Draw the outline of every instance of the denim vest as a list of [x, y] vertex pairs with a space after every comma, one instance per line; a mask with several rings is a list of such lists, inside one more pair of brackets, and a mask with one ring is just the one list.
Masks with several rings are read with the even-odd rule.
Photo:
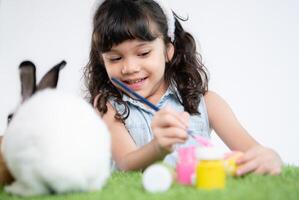
[[[122, 99], [127, 102], [129, 107], [130, 112], [128, 117], [125, 121], [125, 126], [137, 147], [141, 147], [150, 142], [154, 138], [151, 128], [151, 122], [155, 111], [147, 107], [141, 102], [134, 99], [124, 94]], [[206, 106], [202, 94], [198, 108], [200, 115], [191, 115], [189, 122], [189, 130], [195, 135], [199, 135], [206, 138], [210, 139], [211, 130], [209, 126], [208, 116]], [[184, 108], [181, 103], [181, 98], [177, 90], [171, 87], [169, 87], [156, 106], [159, 108], [161, 108], [167, 105], [171, 106], [175, 110], [179, 112], [183, 112]], [[164, 158], [165, 163], [171, 166], [175, 166], [177, 157], [177, 152], [173, 151]], [[110, 98], [110, 102], [116, 111], [122, 114], [124, 110], [124, 106], [117, 103]], [[191, 137], [185, 142], [185, 143], [179, 146], [188, 146], [192, 145], [196, 146], [199, 144]]]

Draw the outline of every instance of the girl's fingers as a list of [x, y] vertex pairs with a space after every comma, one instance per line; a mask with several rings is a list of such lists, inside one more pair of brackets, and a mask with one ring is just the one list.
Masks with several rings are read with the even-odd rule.
[[180, 143], [184, 143], [188, 138], [187, 130], [188, 126], [189, 114], [185, 112], [179, 113], [171, 108], [169, 107], [165, 107], [156, 113], [153, 119], [151, 126], [154, 134], [161, 148], [162, 148], [168, 151], [171, 151], [173, 146], [176, 144]]
[[240, 165], [238, 172], [237, 170], [237, 175], [242, 175], [252, 171], [257, 174], [266, 174], [277, 175], [281, 173], [281, 170], [282, 162], [280, 158], [277, 153], [270, 149], [259, 145], [254, 147], [249, 150], [241, 157], [236, 161], [237, 165]]
[[243, 165], [245, 163], [249, 162], [249, 161], [254, 159], [259, 153], [259, 148], [254, 147], [250, 149], [244, 153], [241, 157], [237, 159], [236, 164], [239, 165]]
[[177, 138], [181, 140], [182, 140], [186, 141], [184, 140], [188, 139], [188, 135], [186, 131], [182, 129], [174, 127], [170, 127], [168, 128], [164, 128], [156, 129], [155, 136], [159, 138], [161, 137], [166, 138]]
[[165, 149], [168, 151], [170, 151], [174, 150], [173, 148], [175, 144], [181, 144], [185, 142], [186, 141], [181, 139], [175, 138], [160, 138], [162, 139], [158, 140], [158, 144], [160, 145], [160, 148]]
[[257, 169], [257, 168], [259, 164], [258, 160], [254, 159], [246, 163], [239, 167], [239, 169], [237, 171], [237, 175], [240, 176], [253, 171], [256, 169]]
[[186, 129], [186, 126], [176, 117], [175, 116], [168, 113], [161, 113], [159, 116], [159, 118], [156, 118], [156, 120], [154, 122], [156, 126], [161, 127], [178, 127], [182, 129]]
[[263, 175], [267, 173], [268, 170], [267, 170], [265, 166], [261, 165], [263, 166], [260, 166], [256, 169], [254, 171], [255, 174]]
[[171, 146], [179, 143], [180, 144], [184, 143], [185, 141], [181, 139], [175, 138], [163, 138], [165, 139], [161, 139], [160, 144], [163, 144], [163, 146], [167, 146], [171, 147]]
[[169, 106], [167, 106], [164, 108], [160, 110], [166, 115], [171, 115], [177, 119], [184, 127], [186, 129], [188, 128], [189, 114], [186, 112], [178, 112], [173, 109]]
[[281, 167], [277, 167], [273, 169], [272, 169], [270, 173], [270, 175], [276, 175], [274, 176], [279, 175], [281, 174]]
[[185, 142], [188, 137], [187, 133], [183, 129], [172, 127], [168, 128], [160, 128], [155, 130], [155, 137], [160, 147], [161, 148], [166, 150], [170, 152], [173, 150], [173, 146], [176, 144], [181, 144]]
[[176, 117], [182, 122], [180, 123], [183, 123], [187, 129], [189, 126], [189, 120], [190, 116], [189, 113], [185, 112], [181, 112], [183, 113], [176, 113]]
[[187, 130], [185, 130], [178, 128], [174, 127], [170, 127], [169, 129], [168, 127], [166, 131], [165, 129], [165, 136], [171, 138], [178, 138], [184, 140], [188, 139], [188, 135], [186, 131]]

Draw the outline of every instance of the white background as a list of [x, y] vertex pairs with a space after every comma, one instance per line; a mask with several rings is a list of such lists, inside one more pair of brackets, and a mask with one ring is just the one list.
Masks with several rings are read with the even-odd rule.
[[[254, 138], [261, 143], [278, 151], [286, 163], [299, 165], [299, 81], [297, 77], [299, 73], [299, 1], [293, 0], [265, 0], [261, 1], [253, 0], [243, 0], [239, 1], [227, 0], [210, 1], [196, 0], [167, 0], [173, 9], [181, 16], [189, 16], [189, 21], [182, 23], [184, 27], [193, 34], [196, 39], [205, 64], [210, 71], [210, 89], [220, 94], [231, 106], [240, 121]], [[7, 114], [18, 104], [20, 91], [18, 69], [19, 63], [25, 59], [31, 59], [37, 66], [38, 81], [50, 67], [64, 59], [69, 63], [61, 74], [58, 89], [77, 94], [82, 96], [82, 69], [88, 60], [91, 30], [91, 10], [94, 4], [94, 0], [75, 1], [71, 0], [0, 0], [0, 90], [1, 94], [0, 113], [0, 134], [5, 132]], [[215, 135], [212, 140], [224, 150], [225, 146]]]

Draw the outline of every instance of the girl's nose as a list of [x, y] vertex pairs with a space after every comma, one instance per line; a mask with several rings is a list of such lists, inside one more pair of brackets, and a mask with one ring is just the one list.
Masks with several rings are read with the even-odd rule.
[[138, 64], [132, 60], [130, 59], [126, 59], [123, 63], [122, 69], [121, 72], [123, 74], [130, 74], [134, 73], [139, 72], [140, 68]]

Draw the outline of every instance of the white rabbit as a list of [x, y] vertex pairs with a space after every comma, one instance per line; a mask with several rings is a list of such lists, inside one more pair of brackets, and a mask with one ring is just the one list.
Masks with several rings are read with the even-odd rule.
[[25, 196], [39, 195], [53, 193], [61, 193], [100, 190], [110, 176], [110, 166], [111, 152], [110, 135], [104, 123], [91, 106], [81, 98], [68, 94], [64, 94], [55, 89], [46, 89], [49, 88], [55, 88], [57, 84], [59, 71], [66, 63], [64, 61], [54, 67], [45, 75], [37, 86], [35, 84], [35, 65], [29, 61], [25, 61], [20, 66], [20, 70], [22, 89], [22, 103], [13, 116], [4, 134], [2, 146], [2, 153], [8, 168], [15, 180], [11, 185], [5, 187], [5, 191], [16, 195]]

